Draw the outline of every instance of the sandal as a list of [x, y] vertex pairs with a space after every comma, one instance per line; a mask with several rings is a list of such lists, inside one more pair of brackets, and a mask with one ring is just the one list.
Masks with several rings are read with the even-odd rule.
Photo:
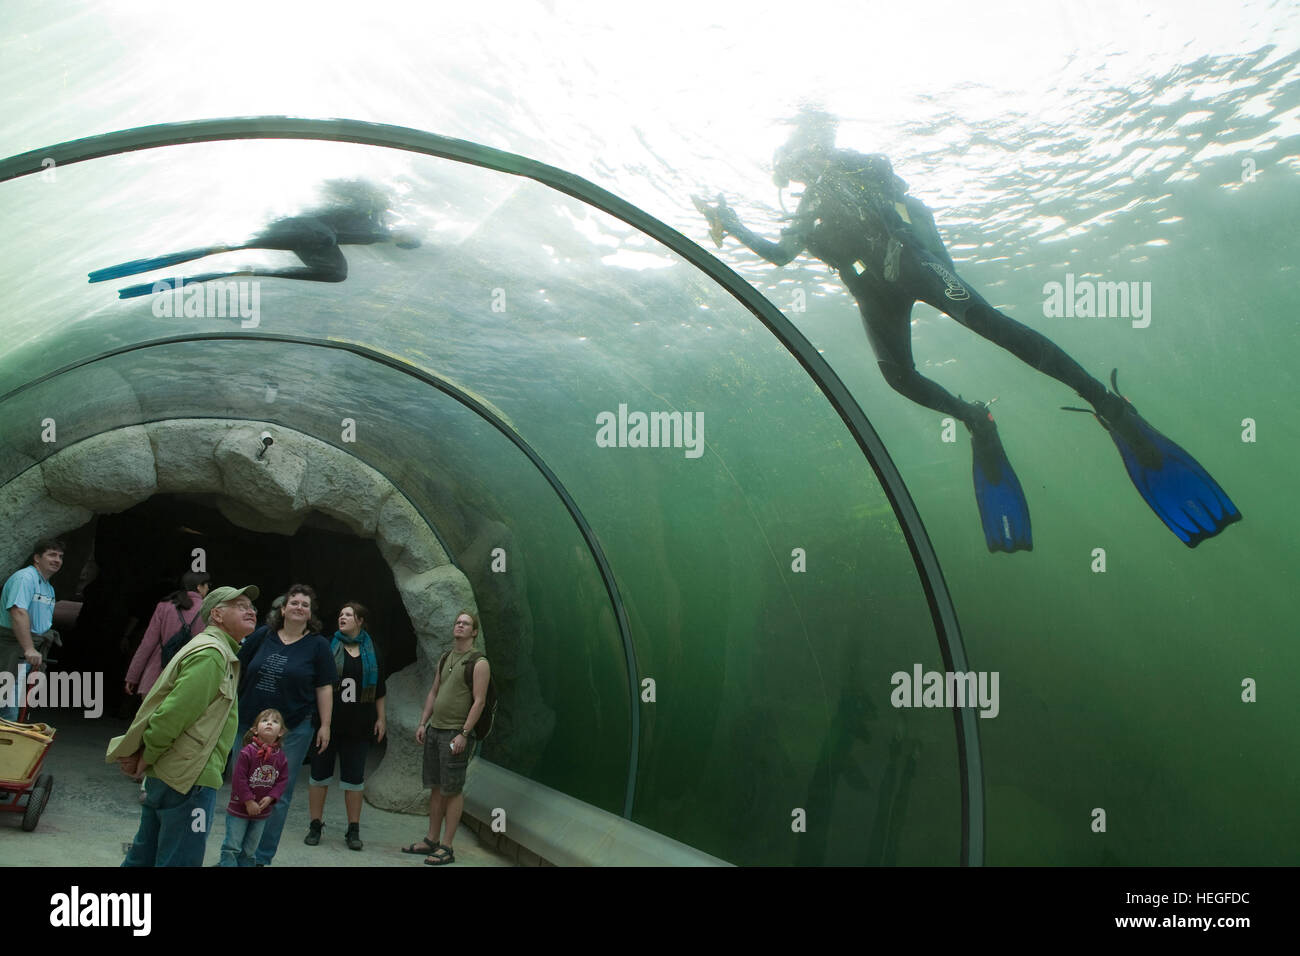
[[429, 841], [427, 837], [418, 842], [401, 848], [401, 852], [410, 854], [429, 855], [435, 853], [440, 844]]
[[451, 847], [439, 844], [437, 848], [423, 861], [426, 865], [437, 866], [450, 864], [455, 862], [454, 852]]

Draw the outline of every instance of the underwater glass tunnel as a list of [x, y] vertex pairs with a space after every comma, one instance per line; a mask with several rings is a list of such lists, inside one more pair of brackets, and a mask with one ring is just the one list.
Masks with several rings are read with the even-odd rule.
[[[430, 63], [412, 41], [434, 25], [418, 13], [407, 37], [387, 31], [381, 66], [372, 25], [347, 40], [319, 25], [287, 50], [254, 38], [238, 63], [140, 60], [118, 75], [117, 45], [138, 14], [83, 13], [115, 40], [85, 63], [73, 57], [91, 24], [16, 23], [10, 80], [43, 58], [61, 67], [14, 99], [1, 164], [0, 509], [7, 515], [52, 455], [135, 428], [207, 421], [278, 426], [272, 459], [311, 439], [363, 464], [403, 494], [473, 589], [489, 659], [501, 645], [502, 726], [479, 759], [735, 864], [1295, 864], [1295, 683], [1300, 674], [1289, 596], [1296, 515], [1267, 482], [1293, 472], [1298, 433], [1287, 395], [1300, 344], [1289, 310], [1299, 167], [1300, 52], [1295, 11], [1255, 4], [1263, 19], [1227, 41], [1201, 21], [1107, 33], [1046, 4], [1047, 50], [997, 15], [977, 35], [1024, 70], [1019, 77], [989, 65], [891, 85], [887, 63], [848, 69], [853, 47], [819, 33], [780, 41], [755, 23], [672, 41], [656, 27], [662, 57], [633, 55], [626, 35], [646, 24], [592, 24], [539, 4], [510, 27], [465, 16], [438, 25], [450, 46]], [[920, 303], [910, 321], [917, 368], [955, 393], [991, 400], [1035, 518], [1032, 552], [991, 554], [975, 510], [966, 430], [893, 391], [880, 373], [852, 297], [831, 269], [809, 255], [777, 270], [732, 240], [706, 252], [709, 228], [690, 196], [720, 192], [769, 240], [790, 224], [767, 161], [808, 102], [838, 116], [840, 147], [883, 153], [931, 210], [961, 276], [998, 308], [1049, 337], [1100, 380], [1115, 366], [1134, 406], [1200, 457], [1246, 517], [1221, 535], [1186, 549], [1146, 507], [1097, 421], [1057, 410], [1079, 400], [1070, 390]], [[1051, 315], [1047, 285], [1108, 280], [1134, 284], [1133, 315]], [[787, 42], [811, 58], [814, 37], [836, 55], [770, 102], [736, 76], [751, 59], [778, 63]], [[976, 673], [964, 707], [930, 680]], [[893, 33], [920, 30], [925, 10], [889, 13]], [[237, 77], [260, 58], [271, 66], [257, 82]], [[332, 70], [294, 74], [315, 52]], [[312, 233], [321, 220], [335, 224], [337, 246]]]

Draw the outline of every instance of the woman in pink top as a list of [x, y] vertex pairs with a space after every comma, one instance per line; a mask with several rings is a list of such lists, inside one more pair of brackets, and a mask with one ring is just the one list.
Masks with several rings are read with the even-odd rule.
[[182, 579], [182, 588], [166, 597], [157, 605], [147, 629], [133, 657], [125, 679], [125, 690], [128, 695], [139, 692], [143, 696], [147, 694], [160, 675], [162, 669], [161, 656], [162, 647], [180, 628], [183, 622], [189, 624], [192, 634], [198, 634], [206, 625], [200, 614], [201, 603], [209, 590], [210, 575], [205, 572], [187, 572]]

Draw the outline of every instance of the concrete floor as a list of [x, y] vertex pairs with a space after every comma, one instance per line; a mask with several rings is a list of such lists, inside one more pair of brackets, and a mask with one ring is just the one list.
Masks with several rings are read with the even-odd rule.
[[[0, 813], [0, 866], [116, 867], [122, 863], [126, 845], [134, 836], [140, 819], [139, 785], [123, 775], [116, 765], [103, 762], [109, 739], [126, 731], [128, 722], [105, 717], [91, 721], [72, 711], [37, 711], [29, 720], [49, 723], [58, 730], [41, 772], [53, 773], [54, 785], [48, 804], [34, 832], [22, 832], [20, 813]], [[329, 788], [323, 821], [325, 825], [321, 843], [313, 848], [302, 843], [308, 824], [308, 767], [302, 767], [284, 832], [273, 866], [317, 866], [424, 867], [421, 856], [402, 854], [398, 849], [422, 838], [427, 830], [427, 817], [386, 812], [365, 804], [361, 814], [362, 851], [350, 851], [342, 841], [347, 824], [342, 792], [336, 785]], [[480, 845], [472, 831], [462, 827], [455, 837], [456, 866], [513, 866], [503, 855]], [[207, 842], [205, 865], [216, 865], [225, 831], [225, 811], [231, 792], [228, 784], [218, 793], [216, 820]], [[372, 750], [372, 765], [380, 754]]]

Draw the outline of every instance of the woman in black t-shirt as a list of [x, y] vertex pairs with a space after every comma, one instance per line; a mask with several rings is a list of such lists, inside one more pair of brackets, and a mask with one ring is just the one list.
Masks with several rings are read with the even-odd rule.
[[337, 754], [341, 786], [344, 792], [348, 823], [345, 839], [349, 849], [362, 850], [363, 844], [359, 835], [359, 819], [363, 797], [365, 764], [371, 738], [381, 742], [386, 732], [385, 708], [386, 674], [376, 644], [364, 628], [367, 611], [360, 603], [353, 601], [344, 605], [339, 614], [339, 629], [329, 644], [340, 680], [335, 684], [332, 731], [328, 747], [312, 756], [309, 801], [311, 820], [305, 843], [316, 846], [320, 840], [323, 812], [328, 786], [333, 778]]
[[[298, 584], [289, 587], [279, 628], [261, 627], [246, 638], [238, 653], [242, 668], [239, 692], [240, 730], [246, 732], [259, 712], [270, 707], [282, 713], [286, 732], [282, 745], [289, 769], [289, 782], [280, 799], [273, 806], [255, 857], [257, 864], [269, 866], [277, 850], [302, 763], [315, 743], [316, 750], [329, 745], [334, 697], [332, 690], [337, 678], [328, 640], [319, 632], [320, 622], [316, 620], [317, 596], [310, 586]], [[232, 747], [232, 764], [238, 751]]]

